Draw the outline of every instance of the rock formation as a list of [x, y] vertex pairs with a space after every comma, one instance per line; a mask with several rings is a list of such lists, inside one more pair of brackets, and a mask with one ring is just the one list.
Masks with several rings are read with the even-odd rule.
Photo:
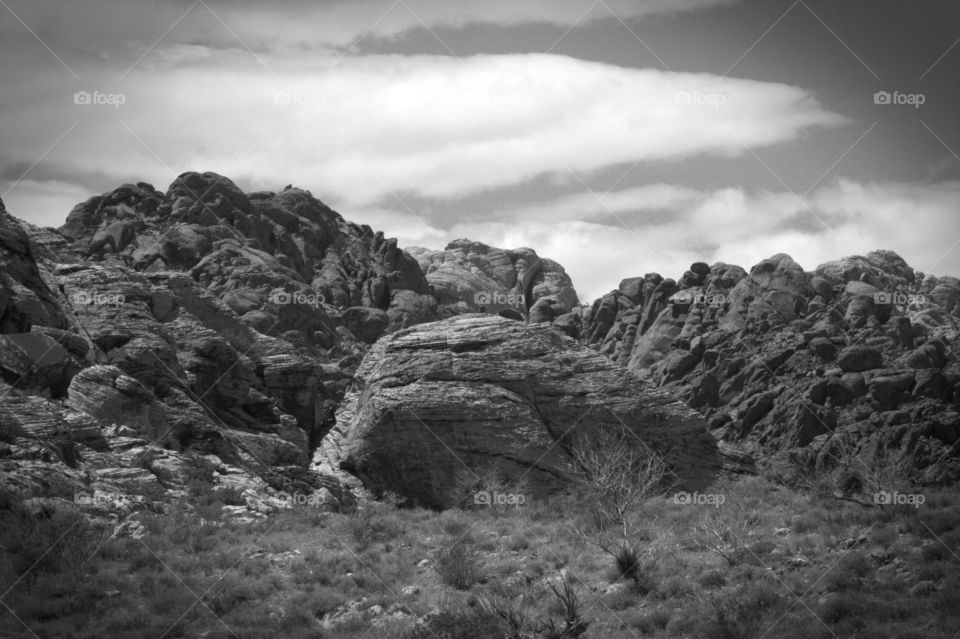
[[698, 486], [708, 481], [721, 465], [714, 441], [707, 434], [705, 421], [683, 404], [621, 372], [612, 363], [557, 330], [486, 315], [467, 315], [412, 327], [383, 338], [370, 350], [356, 374], [357, 387], [349, 392], [337, 414], [337, 424], [318, 447], [313, 466], [325, 473], [347, 470], [375, 490], [392, 491], [419, 504], [441, 507], [458, 503], [457, 487], [484, 474], [484, 469], [494, 464], [512, 481], [520, 481], [535, 496], [560, 488], [571, 473], [570, 442], [606, 430], [625, 428], [669, 459], [681, 485]]
[[[356, 482], [339, 471], [329, 474], [309, 470], [311, 454], [329, 429], [366, 349], [383, 335], [473, 307], [475, 291], [449, 280], [469, 304], [460, 306], [430, 283], [417, 260], [379, 232], [348, 222], [306, 191], [289, 187], [279, 192], [245, 193], [224, 176], [193, 172], [180, 175], [164, 193], [145, 183], [128, 184], [75, 206], [60, 229], [42, 229], [13, 218], [0, 204], [0, 476], [3, 484], [29, 497], [74, 501], [75, 495], [101, 493], [121, 498], [73, 504], [102, 514], [104, 503], [124, 506], [108, 514], [122, 520], [154, 500], [182, 496], [200, 469], [214, 490], [230, 490], [236, 510], [257, 513], [286, 507], [278, 491], [295, 492], [331, 509], [355, 497]], [[482, 282], [489, 294], [515, 290], [533, 300], [558, 300], [567, 311], [577, 300], [563, 268], [528, 249], [506, 251], [466, 242], [434, 256], [450, 265], [471, 260], [498, 285]]]
[[448, 244], [444, 250], [437, 251], [416, 247], [407, 249], [418, 261], [437, 299], [441, 315], [445, 316], [482, 311], [515, 318], [526, 317], [535, 322], [552, 321], [557, 316], [571, 311], [579, 302], [571, 281], [562, 266], [552, 260], [538, 256], [534, 250], [527, 248], [504, 250], [466, 239], [458, 239]]
[[570, 322], [586, 342], [616, 362], [688, 402], [709, 418], [713, 434], [750, 452], [760, 466], [787, 480], [841, 463], [830, 447], [840, 441], [858, 457], [854, 464], [866, 473], [880, 463], [904, 466], [920, 481], [939, 483], [960, 479], [960, 463], [956, 447], [960, 433], [960, 279], [915, 273], [895, 252], [876, 251], [829, 262], [807, 273], [787, 255], [776, 255], [746, 270], [725, 264], [696, 263], [676, 281], [653, 274], [626, 280]]
[[[451, 505], [461, 484], [493, 463], [538, 495], [563, 485], [569, 476], [571, 437], [622, 427], [668, 456], [680, 482], [696, 487], [722, 469], [756, 466], [789, 482], [837, 464], [837, 445], [854, 450], [865, 469], [882, 459], [910, 468], [922, 482], [940, 483], [960, 478], [956, 443], [960, 440], [960, 280], [916, 273], [898, 256], [885, 250], [839, 260], [806, 272], [787, 255], [776, 255], [751, 268], [697, 262], [676, 280], [653, 273], [628, 279], [589, 307], [582, 307], [562, 266], [526, 248], [503, 250], [467, 240], [452, 241], [443, 251], [403, 250], [381, 233], [349, 222], [304, 190], [245, 193], [222, 175], [183, 173], [164, 193], [145, 183], [128, 184], [75, 206], [60, 229], [41, 229], [13, 218], [0, 203], [0, 485], [30, 498], [73, 504], [130, 532], [136, 512], [196, 491], [197, 480], [224, 495], [239, 516], [290, 507], [284, 492], [329, 509], [352, 501], [363, 486], [433, 506]], [[76, 500], [81, 495], [111, 495], [108, 499]]]

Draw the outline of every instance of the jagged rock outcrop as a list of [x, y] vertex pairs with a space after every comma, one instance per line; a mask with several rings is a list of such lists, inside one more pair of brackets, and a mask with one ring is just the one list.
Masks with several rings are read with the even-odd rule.
[[[338, 505], [339, 483], [306, 470], [311, 449], [326, 431], [363, 350], [350, 328], [372, 341], [370, 330], [383, 331], [434, 316], [435, 304], [417, 263], [380, 235], [348, 223], [301, 190], [246, 196], [227, 180], [211, 174], [183, 174], [164, 195], [146, 184], [127, 185], [77, 206], [60, 232], [17, 221], [0, 206], [0, 307], [0, 455], [4, 484], [42, 491], [58, 485], [57, 498], [68, 497], [63, 486], [127, 494], [130, 490], [175, 496], [186, 484], [198, 458], [224, 472], [212, 475], [214, 484], [243, 489], [247, 506], [254, 511], [283, 507], [268, 491], [288, 485], [298, 470], [309, 475], [299, 487], [328, 493], [327, 506]], [[347, 327], [340, 307], [326, 301], [345, 296], [384, 308], [357, 307], [382, 321]], [[36, 482], [38, 464], [48, 464], [49, 481]], [[104, 505], [77, 502], [80, 508]]]
[[[322, 497], [323, 507], [337, 507], [354, 497], [348, 490], [357, 480], [308, 470], [311, 452], [334, 423], [334, 416], [365, 350], [384, 334], [439, 317], [438, 299], [416, 259], [378, 231], [348, 222], [304, 190], [288, 187], [279, 192], [245, 193], [223, 175], [189, 172], [178, 177], [164, 193], [147, 183], [127, 184], [75, 206], [60, 229], [39, 228], [11, 217], [0, 204], [0, 462], [5, 484], [42, 491], [57, 485], [57, 498], [69, 497], [67, 489], [122, 493], [113, 515], [121, 518], [148, 506], [151, 498], [182, 495], [199, 463], [216, 486], [240, 490], [248, 510], [261, 512], [285, 506], [270, 491], [281, 488]], [[479, 260], [485, 273], [536, 300], [553, 304], [539, 314], [566, 311], [577, 301], [563, 268], [528, 249], [506, 251], [464, 242], [462, 251], [449, 253], [450, 264], [480, 252], [503, 257]], [[35, 482], [41, 464], [49, 464], [50, 481]], [[95, 512], [103, 503], [74, 504]], [[486, 292], [511, 290], [500, 284]]]
[[[503, 250], [460, 239], [440, 251], [399, 249], [394, 239], [347, 221], [302, 189], [245, 193], [222, 175], [183, 173], [164, 193], [145, 183], [128, 184], [76, 206], [61, 229], [41, 229], [14, 219], [0, 203], [0, 482], [28, 495], [69, 499], [79, 491], [114, 494], [115, 499], [74, 504], [95, 514], [124, 520], [156, 501], [184, 496], [200, 472], [212, 486], [233, 491], [231, 508], [254, 514], [287, 507], [276, 491], [296, 492], [327, 509], [348, 504], [365, 485], [438, 507], [452, 504], [460, 477], [495, 461], [509, 474], [526, 479], [532, 494], [563, 486], [569, 470], [569, 435], [625, 426], [669, 456], [680, 478], [694, 486], [721, 469], [756, 465], [786, 481], [829, 467], [840, 440], [867, 465], [881, 459], [907, 464], [926, 483], [960, 479], [957, 445], [960, 440], [960, 279], [915, 273], [898, 255], [884, 250], [834, 261], [807, 273], [787, 255], [776, 255], [751, 268], [696, 262], [676, 280], [653, 273], [628, 279], [589, 307], [581, 307], [564, 268], [528, 249]], [[437, 319], [478, 310], [488, 314]]]
[[66, 328], [66, 320], [53, 295], [40, 273], [35, 261], [27, 233], [8, 212], [0, 200], [0, 333], [28, 333], [33, 325], [47, 326], [61, 329]]
[[140, 272], [184, 271], [227, 304], [251, 326], [264, 333], [327, 348], [341, 340], [339, 310], [360, 306], [385, 311], [392, 329], [436, 318], [436, 304], [416, 261], [381, 233], [349, 222], [301, 188], [246, 194], [228, 179], [213, 173], [189, 173], [179, 176], [164, 193], [145, 183], [129, 184], [75, 206], [59, 232], [68, 242], [74, 261], [83, 260], [128, 266]]
[[416, 502], [432, 506], [448, 506], [457, 502], [456, 486], [495, 462], [506, 475], [524, 480], [533, 495], [561, 487], [570, 474], [569, 442], [598, 430], [626, 428], [669, 458], [681, 484], [701, 485], [722, 465], [713, 440], [707, 435], [705, 422], [687, 407], [646, 385], [559, 331], [489, 315], [469, 315], [423, 324], [381, 338], [368, 353], [357, 372], [357, 387], [348, 394], [338, 413], [336, 427], [321, 441], [313, 465], [325, 473], [347, 471], [373, 490], [389, 490]]
[[624, 280], [618, 289], [595, 301], [576, 327], [587, 343], [620, 364], [682, 398], [709, 418], [715, 436], [754, 455], [761, 466], [782, 477], [808, 476], [834, 459], [815, 453], [836, 438], [846, 441], [867, 467], [884, 458], [909, 467], [923, 481], [938, 483], [960, 479], [960, 461], [955, 446], [960, 438], [960, 309], [960, 279], [919, 274], [892, 251], [876, 251], [823, 264], [807, 273], [787, 255], [776, 255], [746, 270], [725, 264], [694, 264], [676, 284], [655, 274]]
[[538, 256], [534, 250], [527, 248], [504, 250], [466, 239], [452, 241], [441, 252], [414, 246], [406, 250], [418, 261], [437, 300], [443, 316], [481, 311], [513, 317], [528, 316], [534, 322], [551, 321], [560, 315], [570, 312], [579, 302], [571, 281], [561, 265], [552, 260]]

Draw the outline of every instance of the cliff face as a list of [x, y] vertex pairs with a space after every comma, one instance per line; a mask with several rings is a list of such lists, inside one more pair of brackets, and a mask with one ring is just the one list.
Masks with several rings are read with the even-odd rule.
[[215, 490], [228, 490], [238, 515], [290, 507], [281, 490], [317, 507], [336, 508], [354, 499], [362, 484], [436, 506], [453, 504], [452, 486], [494, 462], [537, 492], [556, 489], [569, 478], [569, 434], [622, 427], [669, 455], [680, 480], [696, 487], [724, 468], [756, 466], [791, 482], [843, 463], [869, 468], [891, 463], [932, 484], [960, 479], [956, 445], [960, 437], [960, 280], [917, 273], [895, 254], [882, 251], [831, 262], [807, 273], [787, 255], [776, 255], [747, 271], [734, 265], [696, 263], [676, 281], [654, 273], [629, 279], [588, 308], [581, 306], [562, 266], [527, 249], [504, 250], [460, 239], [440, 251], [401, 248], [377, 231], [350, 223], [302, 189], [247, 194], [217, 174], [185, 173], [163, 193], [144, 183], [126, 185], [76, 206], [61, 229], [40, 229], [15, 219], [0, 205], [0, 482], [21, 494], [61, 505], [98, 491], [118, 498], [72, 505], [121, 522], [154, 502], [183, 497], [199, 472]]
[[[514, 290], [532, 302], [547, 298], [569, 309], [577, 300], [563, 268], [528, 249], [508, 251], [468, 242], [421, 259], [440, 263], [440, 277], [428, 278], [417, 259], [379, 232], [349, 222], [307, 192], [289, 187], [279, 192], [244, 193], [226, 178], [210, 173], [184, 173], [164, 193], [145, 183], [129, 184], [75, 206], [60, 229], [41, 229], [17, 220], [0, 207], [0, 469], [4, 483], [29, 496], [71, 501], [84, 491], [124, 496], [124, 509], [107, 499], [113, 517], [126, 517], [152, 500], [181, 496], [201, 466], [215, 489], [236, 489], [238, 510], [261, 513], [290, 505], [277, 498], [277, 490], [295, 491], [311, 503], [333, 508], [352, 498], [357, 483], [339, 472], [325, 473], [308, 470], [311, 453], [334, 424], [336, 413], [370, 344], [385, 335], [466, 310], [499, 311], [479, 298]], [[488, 279], [476, 283], [473, 271]]]
[[[747, 270], [732, 265], [696, 263], [676, 281], [654, 273], [626, 280], [570, 322], [592, 347], [698, 409], [709, 420], [713, 434], [750, 452], [761, 466], [788, 480], [850, 462], [865, 472], [878, 466], [902, 466], [922, 482], [946, 482], [960, 478], [956, 446], [960, 433], [960, 279], [919, 274], [891, 251], [876, 251], [823, 264], [807, 273], [787, 255], [776, 255]], [[853, 453], [854, 460], [836, 453], [838, 446]]]

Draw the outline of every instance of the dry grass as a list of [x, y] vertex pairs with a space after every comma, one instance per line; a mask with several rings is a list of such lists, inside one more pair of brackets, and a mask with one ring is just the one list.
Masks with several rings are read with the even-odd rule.
[[[6, 591], [0, 609], [0, 636], [77, 637], [205, 636], [212, 637], [393, 637], [400, 639], [440, 636], [472, 638], [511, 637], [510, 624], [526, 624], [528, 637], [563, 631], [566, 617], [577, 617], [588, 625], [583, 637], [853, 637], [953, 637], [960, 620], [955, 602], [960, 596], [960, 499], [950, 491], [928, 492], [925, 506], [893, 513], [844, 501], [811, 499], [810, 494], [772, 486], [757, 478], [719, 484], [710, 490], [725, 497], [721, 505], [680, 504], [660, 496], [642, 504], [643, 525], [634, 527], [643, 583], [622, 579], [603, 550], [585, 543], [568, 523], [592, 516], [575, 495], [503, 510], [433, 511], [374, 503], [353, 514], [326, 514], [304, 507], [252, 524], [206, 524], [195, 509], [139, 516], [149, 532], [143, 540], [108, 539], [100, 529], [67, 515], [30, 514], [13, 500], [0, 501], [0, 592]], [[575, 588], [576, 606], [572, 613], [551, 589]]]

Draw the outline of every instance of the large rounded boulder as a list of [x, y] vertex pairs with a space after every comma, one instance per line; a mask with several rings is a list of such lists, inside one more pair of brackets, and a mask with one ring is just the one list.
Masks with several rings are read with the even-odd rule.
[[558, 331], [488, 315], [466, 315], [404, 329], [377, 341], [356, 373], [357, 387], [348, 394], [337, 415], [337, 424], [322, 441], [314, 459], [315, 467], [326, 472], [348, 472], [374, 492], [391, 491], [415, 503], [436, 507], [452, 506], [462, 498], [456, 491], [493, 465], [533, 497], [562, 488], [572, 471], [569, 443], [605, 430], [624, 429], [665, 456], [682, 484], [695, 487], [708, 481], [718, 466], [715, 444], [699, 415], [663, 392], [655, 390], [599, 354]]

